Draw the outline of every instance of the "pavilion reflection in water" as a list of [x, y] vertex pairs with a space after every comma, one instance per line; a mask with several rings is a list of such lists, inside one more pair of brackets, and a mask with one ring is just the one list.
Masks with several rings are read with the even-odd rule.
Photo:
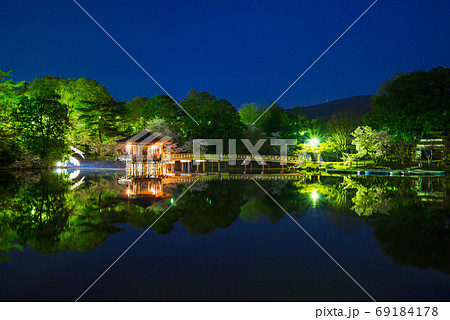
[[117, 198], [125, 200], [130, 203], [146, 208], [158, 202], [167, 198], [172, 197], [172, 194], [168, 193], [164, 193], [163, 187], [164, 185], [161, 179], [149, 178], [135, 178], [131, 180], [120, 180], [119, 183], [125, 185], [127, 187], [124, 193], [119, 194]]

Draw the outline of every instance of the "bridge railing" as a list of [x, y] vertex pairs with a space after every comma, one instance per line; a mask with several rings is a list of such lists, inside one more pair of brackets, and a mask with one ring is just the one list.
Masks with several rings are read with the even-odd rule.
[[262, 155], [253, 157], [252, 155], [236, 154], [237, 155], [223, 154], [202, 154], [198, 157], [191, 153], [182, 153], [178, 154], [168, 154], [164, 155], [163, 160], [171, 161], [178, 160], [201, 160], [220, 161], [238, 160], [244, 160], [249, 159], [257, 161], [268, 161], [285, 162], [294, 163], [298, 162], [299, 158], [292, 156], [266, 155]]
[[[304, 162], [304, 160], [294, 156], [265, 155], [255, 156], [244, 154], [238, 154], [234, 155], [226, 154], [201, 154], [199, 158], [191, 153], [179, 153], [177, 154], [173, 153], [171, 154], [163, 154], [160, 160], [165, 161], [187, 160], [222, 161], [236, 160], [237, 161], [243, 161], [247, 159], [260, 162], [262, 161], [277, 162], [283, 162], [300, 164]], [[136, 157], [132, 157], [131, 155], [122, 155], [118, 157], [118, 160], [124, 162], [134, 160], [132, 161], [136, 161]], [[146, 161], [148, 159], [146, 157], [142, 157], [142, 160]], [[159, 159], [152, 159], [158, 161]]]

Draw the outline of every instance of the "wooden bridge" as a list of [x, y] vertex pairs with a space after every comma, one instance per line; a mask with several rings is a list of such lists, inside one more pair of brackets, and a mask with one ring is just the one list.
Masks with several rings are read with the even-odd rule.
[[[238, 165], [243, 169], [244, 173], [248, 171], [253, 172], [254, 162], [261, 167], [261, 173], [270, 168], [270, 163], [277, 163], [281, 165], [281, 171], [284, 172], [284, 166], [302, 165], [306, 162], [306, 157], [283, 156], [277, 155], [259, 155], [255, 156], [240, 154], [233, 155], [227, 154], [207, 154], [179, 153], [165, 153], [156, 159], [143, 156], [139, 162], [135, 156], [131, 155], [119, 157], [119, 161], [127, 162], [127, 176], [142, 176], [146, 167], [150, 167], [150, 163], [159, 163], [161, 166], [161, 175], [172, 174], [176, 172], [186, 173], [190, 174], [192, 172], [198, 173], [215, 172], [221, 172], [221, 163], [226, 165], [230, 163], [231, 166]], [[209, 168], [206, 171], [206, 163], [208, 163]]]
[[[231, 160], [235, 160], [237, 162], [241, 162], [246, 160], [250, 161], [263, 162], [269, 162], [286, 163], [291, 165], [296, 164], [303, 164], [305, 161], [304, 157], [287, 156], [273, 155], [260, 155], [256, 156], [240, 154], [235, 155], [223, 154], [201, 154], [200, 156], [189, 153], [166, 153], [159, 159], [166, 162], [171, 161], [188, 161], [201, 162], [205, 161], [218, 162], [227, 162]], [[119, 156], [119, 161], [126, 162], [131, 157], [123, 156]]]
[[[287, 165], [289, 166], [303, 164], [304, 160], [299, 162], [299, 158], [291, 156], [267, 155], [257, 155], [257, 156], [238, 154], [234, 155], [226, 154], [201, 154], [201, 155], [189, 153], [182, 153], [178, 154], [165, 154], [161, 160], [167, 165], [167, 172], [174, 172], [175, 165], [177, 162], [181, 163], [181, 167], [179, 171], [189, 173], [194, 170], [194, 164], [196, 167], [194, 171], [198, 173], [201, 172], [205, 173], [205, 163], [209, 162], [211, 165], [210, 171], [214, 171], [221, 172], [221, 163], [235, 165], [240, 165], [244, 166], [244, 172], [247, 172], [247, 167], [249, 164], [251, 172], [253, 166], [252, 162], [255, 162], [261, 166], [262, 172], [265, 170], [265, 166], [270, 167], [270, 163], [280, 163], [282, 171], [284, 171], [284, 166]], [[201, 163], [202, 169], [199, 168]]]
[[247, 161], [266, 162], [270, 162], [285, 163], [293, 165], [294, 164], [302, 164], [305, 160], [301, 160], [297, 157], [291, 156], [269, 155], [260, 155], [256, 156], [240, 154], [233, 155], [227, 154], [207, 154], [195, 155], [191, 153], [187, 153], [171, 154], [168, 153], [163, 156], [163, 160], [168, 161], [181, 161], [185, 160], [190, 161], [200, 161], [227, 162], [231, 160], [242, 161], [249, 160]]

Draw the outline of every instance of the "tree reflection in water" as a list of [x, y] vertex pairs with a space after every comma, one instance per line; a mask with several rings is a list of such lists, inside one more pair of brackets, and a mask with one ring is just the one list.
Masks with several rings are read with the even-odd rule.
[[[114, 233], [124, 231], [120, 224], [128, 224], [138, 228], [146, 228], [152, 224], [190, 184], [165, 180], [163, 185], [157, 181], [141, 181], [139, 186], [135, 185], [124, 186], [117, 183], [118, 173], [86, 174], [84, 183], [71, 191], [71, 186], [77, 181], [70, 181], [67, 174], [57, 174], [49, 172], [27, 173], [16, 173], [0, 175], [0, 261], [8, 261], [11, 252], [27, 246], [38, 252], [47, 254], [75, 250], [82, 251], [95, 249]], [[330, 176], [316, 176], [306, 175], [296, 181], [260, 181], [261, 185], [289, 212], [299, 220], [306, 214], [325, 213], [327, 219], [336, 227], [350, 234], [365, 224], [372, 228], [374, 237], [383, 252], [391, 257], [398, 263], [423, 268], [430, 267], [450, 274], [449, 187], [449, 178], [431, 178], [425, 179], [390, 177]], [[285, 216], [283, 212], [253, 181], [228, 180], [206, 181], [200, 180], [151, 228], [157, 234], [168, 234], [180, 224], [191, 236], [207, 235], [218, 229], [225, 229], [239, 219], [245, 223], [278, 222]]]

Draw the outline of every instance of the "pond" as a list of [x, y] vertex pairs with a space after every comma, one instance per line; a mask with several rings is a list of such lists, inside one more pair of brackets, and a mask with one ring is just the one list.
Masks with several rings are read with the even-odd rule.
[[[432, 178], [304, 175], [281, 177], [277, 175], [254, 176], [257, 183], [246, 176], [212, 176], [143, 181], [139, 185], [117, 181], [125, 172], [118, 170], [87, 170], [72, 172], [0, 172], [0, 301], [75, 301], [148, 227], [153, 226], [111, 269], [81, 297], [79, 301], [372, 301], [365, 291], [378, 301], [450, 301], [450, 178], [445, 176]], [[348, 275], [306, 234], [305, 230], [347, 271]]]

